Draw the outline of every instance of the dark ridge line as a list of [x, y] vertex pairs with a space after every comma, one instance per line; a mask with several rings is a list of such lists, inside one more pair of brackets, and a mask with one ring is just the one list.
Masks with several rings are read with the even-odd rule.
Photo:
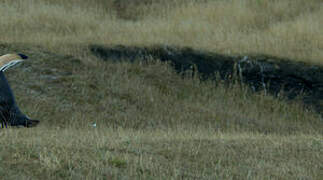
[[282, 93], [289, 99], [293, 99], [301, 97], [305, 105], [310, 106], [323, 115], [323, 67], [319, 65], [314, 65], [303, 62], [298, 62], [266, 55], [240, 56], [228, 56], [210, 52], [195, 50], [191, 48], [182, 48], [158, 45], [150, 47], [122, 46], [114, 46], [90, 45], [89, 48], [92, 54], [105, 61], [110, 61], [114, 62], [127, 61], [133, 62], [137, 60], [158, 59], [161, 61], [169, 61], [177, 72], [181, 73], [187, 70], [194, 70], [198, 72], [202, 80], [209, 79], [215, 80], [218, 73], [221, 79], [230, 82], [234, 76], [247, 85], [256, 92], [264, 90], [267, 93], [277, 96]]

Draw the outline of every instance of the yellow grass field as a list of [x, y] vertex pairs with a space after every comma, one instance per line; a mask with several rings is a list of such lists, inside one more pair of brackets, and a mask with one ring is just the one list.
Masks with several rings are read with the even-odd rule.
[[323, 179], [323, 117], [296, 100], [285, 102], [283, 97], [275, 98], [262, 92], [254, 93], [239, 84], [226, 84], [222, 82], [202, 81], [188, 72], [183, 76], [178, 75], [169, 64], [157, 61], [137, 62], [105, 62], [91, 54], [86, 47], [90, 44], [151, 46], [156, 44], [186, 47], [231, 55], [266, 54], [316, 64], [323, 64], [323, 0], [111, 0], [0, 0], [0, 55], [17, 51], [29, 56], [29, 60], [5, 73], [21, 110], [29, 116], [42, 121], [36, 128], [14, 128], [0, 129], [0, 179], [10, 180], [19, 179], [100, 179], [104, 180], [115, 179], [301, 179], [318, 180]]
[[67, 49], [61, 47], [70, 44], [76, 45], [92, 43], [107, 44], [140, 45], [148, 46], [154, 44], [160, 44], [186, 46], [228, 54], [265, 54], [310, 62], [323, 63], [323, 24], [321, 18], [323, 14], [322, 0], [272, 0], [268, 1], [262, 0], [178, 0], [174, 1], [148, 0], [121, 0], [114, 2], [110, 0], [72, 0], [68, 1], [58, 0], [1, 0], [0, 5], [0, 42], [21, 42], [40, 45], [52, 49]]

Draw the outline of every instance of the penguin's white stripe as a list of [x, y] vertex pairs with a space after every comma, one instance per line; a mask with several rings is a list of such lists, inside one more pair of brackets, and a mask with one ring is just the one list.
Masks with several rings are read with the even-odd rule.
[[13, 60], [6, 64], [4, 64], [1, 68], [0, 66], [0, 71], [5, 71], [10, 68], [20, 63], [21, 62], [25, 61], [24, 60], [16, 59], [18, 60]]
[[4, 71], [18, 64], [23, 61], [25, 60], [22, 60], [27, 58], [27, 56], [25, 57], [22, 57], [26, 55], [15, 54], [5, 54], [7, 55], [0, 56], [0, 71]]

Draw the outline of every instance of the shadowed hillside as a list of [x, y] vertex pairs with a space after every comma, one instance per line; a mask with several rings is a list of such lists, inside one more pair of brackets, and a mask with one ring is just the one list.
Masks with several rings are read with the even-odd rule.
[[275, 96], [284, 96], [289, 99], [293, 99], [298, 97], [303, 99], [306, 104], [315, 106], [318, 112], [323, 112], [323, 67], [304, 63], [267, 56], [257, 55], [259, 56], [240, 56], [234, 57], [226, 56], [214, 53], [198, 51], [188, 48], [175, 48], [164, 46], [146, 47], [127, 47], [123, 46], [109, 47], [95, 45], [89, 47], [95, 55], [106, 61], [111, 61], [118, 62], [126, 60], [132, 62], [136, 60], [146, 60], [151, 58], [163, 61], [169, 61], [173, 66], [177, 72], [182, 73], [189, 70], [198, 72], [202, 79], [215, 79], [217, 74], [223, 80], [232, 82], [237, 81], [247, 83], [254, 92], [261, 91], [268, 92]]

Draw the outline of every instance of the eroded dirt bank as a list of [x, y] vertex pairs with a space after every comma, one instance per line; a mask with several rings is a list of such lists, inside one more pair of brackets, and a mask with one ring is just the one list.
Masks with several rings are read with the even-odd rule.
[[306, 105], [314, 106], [317, 111], [323, 113], [323, 67], [321, 66], [292, 61], [291, 60], [262, 55], [248, 56], [226, 56], [210, 52], [205, 52], [187, 48], [181, 48], [165, 46], [143, 47], [109, 46], [92, 45], [89, 48], [94, 55], [105, 61], [129, 61], [153, 59], [158, 59], [162, 61], [170, 61], [176, 71], [180, 73], [189, 70], [198, 71], [202, 79], [215, 79], [218, 73], [223, 80], [232, 81], [232, 77], [237, 77], [238, 80], [248, 85], [255, 92], [262, 90], [275, 96], [282, 94], [289, 99], [294, 99], [300, 96]]

